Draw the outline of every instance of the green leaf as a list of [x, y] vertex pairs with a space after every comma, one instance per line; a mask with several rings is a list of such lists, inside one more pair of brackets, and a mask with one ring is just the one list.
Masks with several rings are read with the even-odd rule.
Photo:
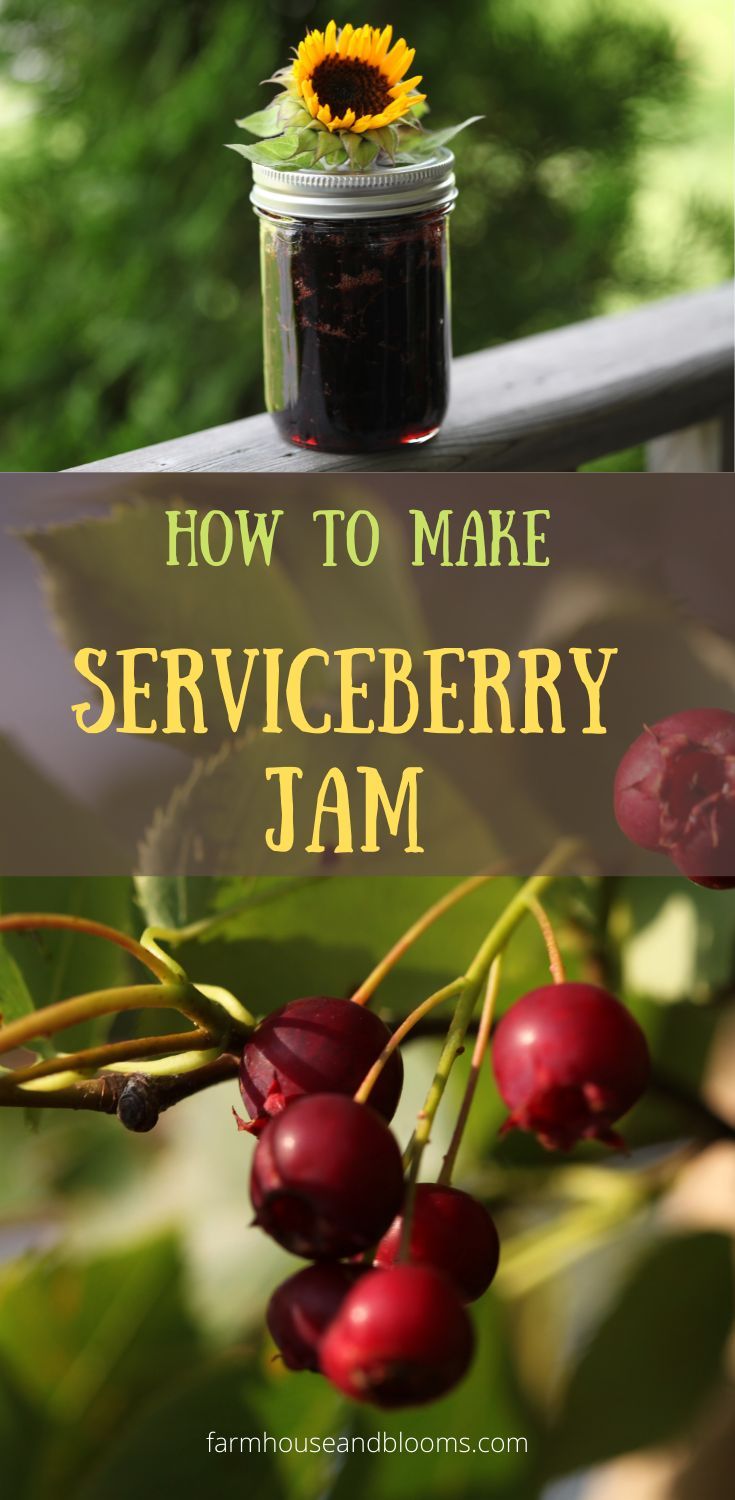
[[286, 164], [291, 168], [304, 164], [303, 159], [306, 155], [307, 160], [315, 160], [317, 147], [315, 134], [311, 131], [314, 143], [309, 153], [305, 152], [306, 140], [306, 130], [290, 129], [270, 139], [264, 139], [253, 145], [243, 145], [239, 143], [228, 143], [228, 148], [237, 152], [249, 160], [276, 167]]
[[[131, 963], [126, 954], [112, 944], [82, 934], [48, 930], [38, 934], [5, 934], [6, 953], [11, 954], [37, 1009], [67, 996], [122, 983], [131, 975]], [[132, 930], [132, 881], [126, 877], [5, 877], [0, 878], [0, 902], [4, 911], [54, 911], [86, 917], [126, 930]], [[76, 1035], [88, 1028], [75, 1028]]]
[[90, 1260], [44, 1260], [10, 1266], [0, 1278], [0, 1387], [3, 1370], [50, 1425], [48, 1444], [33, 1454], [36, 1482], [33, 1493], [51, 1494], [51, 1488], [39, 1484], [44, 1470], [53, 1469], [55, 1493], [77, 1493], [80, 1478], [93, 1470], [137, 1406], [199, 1357], [199, 1338], [185, 1307], [181, 1258], [172, 1240], [167, 1237], [131, 1250]]
[[[166, 568], [167, 524], [160, 497], [151, 500], [138, 497], [121, 501], [104, 521], [88, 520], [27, 535], [25, 539], [42, 567], [52, 611], [63, 640], [72, 652], [91, 643], [107, 651], [110, 665], [117, 651], [144, 637], [158, 648], [187, 646], [208, 653], [213, 642], [230, 647], [239, 659], [244, 645], [278, 641], [288, 655], [313, 637], [313, 626], [301, 594], [302, 584], [298, 574], [289, 579], [275, 548], [269, 566], [256, 550], [247, 570], [233, 557], [233, 564], [213, 570], [206, 566]], [[244, 503], [252, 512], [274, 505], [274, 491], [252, 475]], [[213, 697], [209, 719], [212, 740], [228, 733], [227, 715]], [[151, 687], [151, 716], [160, 720], [165, 714], [165, 688], [159, 681]], [[182, 750], [201, 751], [194, 735], [178, 736]], [[29, 793], [19, 801], [24, 819], [36, 804]], [[254, 715], [264, 703], [257, 689], [253, 696]], [[310, 516], [300, 516], [301, 527], [311, 526]], [[174, 503], [187, 509], [186, 500]]]
[[282, 93], [263, 109], [236, 121], [238, 127], [259, 138], [266, 138], [279, 135], [287, 127], [308, 113], [299, 102], [287, 93]]
[[100, 818], [54, 782], [52, 778], [28, 759], [12, 740], [0, 733], [0, 870], [11, 871], [17, 876], [30, 876], [39, 870], [68, 872], [82, 870], [89, 875], [112, 868], [124, 867], [129, 857], [114, 837], [101, 827]]
[[[114, 1434], [93, 1474], [79, 1474], [78, 1500], [130, 1500], [131, 1477], [141, 1475], [146, 1495], [173, 1494], [181, 1500], [193, 1500], [212, 1491], [213, 1479], [219, 1500], [241, 1500], [245, 1492], [272, 1500], [289, 1500], [289, 1492], [280, 1476], [278, 1461], [269, 1449], [239, 1452], [239, 1435], [261, 1438], [265, 1426], [252, 1406], [253, 1366], [246, 1354], [238, 1352], [181, 1372], [138, 1410], [133, 1421]], [[207, 1433], [211, 1430], [226, 1437], [236, 1436], [238, 1445], [232, 1454], [209, 1453]], [[275, 1415], [272, 1430], [277, 1438], [284, 1430]], [[301, 1460], [309, 1470], [309, 1459]]]
[[[321, 993], [349, 995], [407, 927], [456, 882], [439, 877], [353, 876], [348, 880], [315, 878], [292, 881], [282, 877], [224, 881], [220, 886], [212, 914], [225, 911], [246, 897], [249, 905], [228, 918], [207, 943], [205, 952], [193, 941], [176, 952], [189, 973], [229, 987], [258, 1015], [302, 994]], [[380, 988], [378, 1004], [392, 1014], [403, 1015], [425, 997], [463, 971], [491, 925], [517, 888], [516, 880], [499, 878], [461, 902], [434, 926], [405, 957]], [[503, 968], [499, 1008], [505, 1009], [517, 995], [542, 983], [549, 977], [544, 945], [532, 921], [527, 923], [519, 940], [510, 945]], [[484, 1152], [499, 1123], [497, 1095], [490, 1089], [479, 1090], [473, 1112]], [[492, 1106], [492, 1113], [483, 1118], [484, 1102]]]
[[216, 879], [186, 880], [180, 877], [152, 876], [139, 875], [134, 878], [135, 892], [147, 925], [175, 930], [186, 925], [201, 915], [208, 907], [217, 887]]
[[414, 154], [429, 154], [438, 148], [445, 146], [458, 135], [469, 127], [485, 118], [483, 115], [477, 115], [466, 119], [460, 123], [435, 132], [427, 132], [420, 138], [418, 142], [410, 147]]
[[[245, 868], [256, 875], [277, 869], [280, 858], [266, 847], [265, 831], [279, 820], [277, 784], [266, 782], [266, 771], [274, 762], [274, 748], [263, 735], [250, 734], [239, 739], [210, 760], [197, 765], [187, 782], [176, 790], [168, 804], [157, 814], [140, 850], [140, 868], [144, 874], [166, 869], [182, 874], [195, 874], [201, 869], [217, 869], [221, 874], [234, 875]], [[425, 757], [419, 792], [421, 842], [437, 867], [478, 869], [493, 858], [493, 839], [448, 774]], [[363, 833], [362, 812], [365, 781], [349, 763], [343, 766], [354, 816], [353, 837], [354, 855], [320, 856], [305, 852], [312, 835], [315, 799], [320, 783], [333, 763], [334, 752], [317, 743], [312, 735], [295, 745], [294, 737], [283, 735], [278, 752], [279, 764], [298, 764], [304, 776], [297, 785], [294, 848], [287, 860], [290, 875], [354, 873]], [[386, 786], [396, 792], [405, 768], [405, 749], [393, 739], [381, 746], [379, 768]], [[327, 815], [323, 827], [325, 840], [333, 835], [336, 822]], [[385, 833], [385, 859], [391, 860], [391, 840]], [[376, 856], [375, 873], [380, 874], [380, 856]]]
[[725, 1236], [699, 1234], [668, 1239], [642, 1262], [577, 1365], [567, 1391], [562, 1412], [551, 1439], [549, 1472], [559, 1474], [599, 1464], [620, 1454], [681, 1437], [719, 1377], [733, 1313], [731, 1246]]
[[8, 951], [4, 940], [0, 938], [0, 1024], [6, 1024], [32, 1012], [35, 1009], [33, 999], [19, 967]]

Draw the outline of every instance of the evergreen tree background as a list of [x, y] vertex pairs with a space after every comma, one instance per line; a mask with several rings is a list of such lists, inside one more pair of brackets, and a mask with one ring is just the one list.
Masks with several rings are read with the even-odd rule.
[[[325, 24], [328, 11], [308, 0], [136, 0], [100, 5], [99, 0], [0, 0], [0, 62], [11, 80], [14, 104], [28, 111], [9, 131], [0, 162], [0, 459], [5, 470], [62, 468], [248, 414], [262, 407], [257, 232], [248, 201], [248, 168], [222, 145], [236, 136], [232, 122], [268, 96], [258, 88], [309, 24]], [[651, 261], [631, 231], [636, 190], [650, 141], [675, 137], [694, 82], [674, 35], [657, 6], [592, 3], [573, 7], [564, 23], [539, 0], [463, 0], [455, 6], [378, 0], [368, 18], [380, 26], [390, 19], [417, 47], [437, 126], [482, 111], [487, 118], [458, 142], [462, 193], [454, 219], [455, 348], [460, 353], [587, 316], [604, 305], [652, 297], [696, 282], [702, 253], [716, 274], [727, 273], [730, 235], [725, 214], [703, 198], [691, 202], [685, 237]], [[358, 22], [365, 17], [336, 0], [328, 13]]]

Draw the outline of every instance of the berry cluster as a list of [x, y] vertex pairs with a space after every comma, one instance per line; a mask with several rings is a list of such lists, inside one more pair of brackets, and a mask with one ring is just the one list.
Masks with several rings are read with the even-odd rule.
[[[402, 1068], [397, 1051], [390, 1054], [372, 1093], [376, 1107], [351, 1097], [388, 1042], [390, 1034], [379, 1019], [351, 1001], [314, 997], [293, 1002], [264, 1020], [251, 1035], [242, 1057], [240, 1087], [257, 1141], [250, 1174], [255, 1223], [285, 1249], [311, 1262], [276, 1288], [266, 1312], [269, 1330], [289, 1369], [319, 1371], [351, 1398], [385, 1408], [425, 1403], [447, 1393], [465, 1374], [473, 1355], [473, 1328], [465, 1307], [489, 1288], [499, 1263], [499, 1242], [494, 1222], [481, 1202], [447, 1184], [420, 1183], [407, 1193], [400, 1150], [388, 1123], [400, 1096]], [[640, 1096], [648, 1076], [648, 1053], [641, 1029], [616, 999], [591, 985], [560, 983], [529, 993], [510, 1008], [496, 1030], [493, 1063], [498, 1086], [511, 1114], [505, 1126], [533, 1131], [546, 1146], [567, 1149], [579, 1139], [593, 1137], [617, 1146], [612, 1124]]]
[[697, 883], [717, 889], [735, 886], [735, 714], [723, 710], [702, 709], [680, 712], [647, 728], [626, 752], [617, 771], [614, 793], [615, 816], [625, 836], [642, 848], [668, 855], [681, 872]]

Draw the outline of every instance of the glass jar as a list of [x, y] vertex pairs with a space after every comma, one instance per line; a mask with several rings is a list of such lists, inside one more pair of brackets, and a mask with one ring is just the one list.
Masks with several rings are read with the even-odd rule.
[[456, 197], [453, 154], [444, 148], [423, 164], [363, 172], [281, 171], [255, 164], [251, 199], [260, 219], [266, 404], [282, 437], [298, 445], [340, 453], [370, 452], [423, 442], [437, 434], [447, 407], [451, 350], [448, 217]]

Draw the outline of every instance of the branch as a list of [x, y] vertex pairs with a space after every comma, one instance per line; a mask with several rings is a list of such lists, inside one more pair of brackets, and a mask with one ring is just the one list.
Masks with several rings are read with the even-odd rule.
[[100, 1077], [57, 1088], [34, 1090], [5, 1077], [0, 1084], [0, 1107], [48, 1108], [88, 1111], [117, 1116], [126, 1129], [137, 1132], [146, 1132], [154, 1127], [161, 1113], [184, 1099], [218, 1084], [238, 1077], [239, 1061], [234, 1055], [226, 1053], [191, 1072], [154, 1077], [145, 1073], [127, 1074], [108, 1073]]

